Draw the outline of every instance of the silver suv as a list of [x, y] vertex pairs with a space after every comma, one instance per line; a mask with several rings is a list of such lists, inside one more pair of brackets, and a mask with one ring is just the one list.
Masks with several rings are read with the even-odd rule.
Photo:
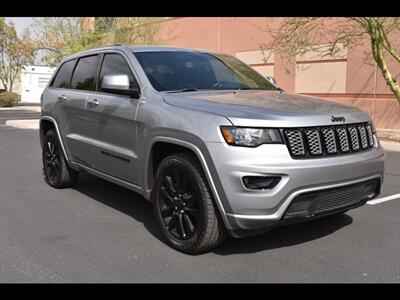
[[108, 46], [72, 55], [63, 60], [42, 95], [42, 112], [40, 124], [40, 136], [43, 152], [44, 179], [49, 185], [56, 188], [72, 187], [77, 181], [80, 171], [85, 171], [135, 191], [153, 203], [155, 218], [167, 242], [176, 249], [188, 253], [196, 253], [208, 250], [221, 243], [227, 234], [236, 238], [266, 232], [275, 226], [309, 220], [328, 215], [339, 214], [361, 205], [379, 194], [383, 179], [385, 153], [379, 143], [369, 116], [360, 110], [317, 98], [287, 93], [242, 62], [231, 56], [187, 49], [163, 47], [144, 47]]

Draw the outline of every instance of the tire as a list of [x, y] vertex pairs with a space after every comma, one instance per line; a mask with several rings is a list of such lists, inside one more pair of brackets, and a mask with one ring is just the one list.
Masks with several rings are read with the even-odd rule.
[[222, 243], [226, 236], [226, 231], [205, 179], [204, 174], [196, 159], [192, 155], [184, 153], [177, 153], [164, 159], [160, 164], [155, 177], [152, 197], [154, 214], [164, 236], [170, 246], [184, 253], [193, 254], [204, 252], [213, 248]]
[[55, 188], [65, 188], [74, 186], [77, 182], [80, 173], [70, 168], [64, 156], [60, 142], [56, 133], [52, 128], [46, 134], [43, 141], [42, 150], [43, 174], [46, 183]]

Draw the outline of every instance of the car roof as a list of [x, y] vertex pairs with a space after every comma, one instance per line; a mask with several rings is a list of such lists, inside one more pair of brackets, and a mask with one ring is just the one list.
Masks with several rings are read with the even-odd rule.
[[69, 60], [71, 59], [80, 57], [88, 54], [100, 52], [106, 50], [127, 50], [133, 52], [146, 52], [169, 51], [177, 51], [200, 52], [210, 52], [204, 49], [196, 49], [182, 48], [166, 46], [143, 45], [137, 46], [128, 46], [122, 45], [116, 44], [118, 45], [112, 45], [95, 48], [80, 52], [76, 53], [64, 58], [63, 61]]

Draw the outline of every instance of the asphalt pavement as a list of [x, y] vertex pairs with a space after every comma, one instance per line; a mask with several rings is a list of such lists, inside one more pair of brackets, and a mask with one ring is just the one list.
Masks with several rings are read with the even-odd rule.
[[[88, 174], [83, 174], [75, 188], [58, 190], [50, 187], [43, 181], [41, 165], [41, 153], [38, 130], [9, 128], [2, 125], [0, 129], [0, 282], [63, 282], [67, 283], [96, 282], [225, 282], [247, 283], [252, 282], [362, 282], [400, 282], [400, 198], [374, 205], [365, 205], [340, 216], [329, 217], [306, 223], [278, 228], [264, 235], [242, 239], [229, 239], [220, 247], [208, 253], [192, 256], [180, 253], [167, 246], [154, 220], [151, 205], [138, 194]], [[400, 193], [400, 152], [388, 151], [382, 197]], [[14, 115], [8, 113], [7, 118], [15, 119]], [[5, 114], [1, 111], [0, 118], [5, 118]]]

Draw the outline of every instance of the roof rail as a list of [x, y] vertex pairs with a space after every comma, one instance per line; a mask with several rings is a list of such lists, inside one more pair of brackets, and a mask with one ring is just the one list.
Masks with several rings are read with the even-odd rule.
[[121, 44], [117, 43], [119, 44], [113, 44], [101, 46], [90, 49], [87, 50], [90, 50], [95, 49], [108, 47], [119, 46], [123, 46], [125, 45]]

